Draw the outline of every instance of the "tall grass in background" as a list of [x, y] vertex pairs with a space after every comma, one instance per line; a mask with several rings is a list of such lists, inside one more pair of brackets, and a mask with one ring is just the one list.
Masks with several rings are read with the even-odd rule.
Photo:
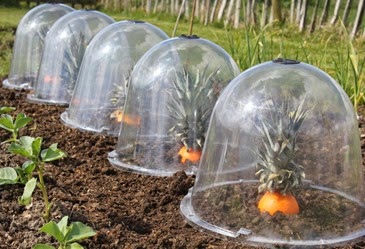
[[342, 26], [343, 34], [338, 38], [342, 40], [341, 41], [340, 45], [332, 57], [333, 61], [335, 78], [343, 88], [346, 92], [350, 98], [356, 110], [360, 104], [365, 104], [364, 87], [364, 76], [365, 54], [364, 50], [360, 51], [356, 49], [351, 41], [347, 32], [344, 26]]
[[279, 57], [296, 60], [310, 64], [319, 68], [327, 73], [337, 81], [350, 98], [356, 111], [359, 105], [365, 104], [364, 85], [365, 48], [361, 43], [354, 45], [344, 28], [339, 32], [318, 32], [313, 35], [309, 35], [296, 32], [287, 27], [283, 28], [265, 27], [258, 31], [252, 28], [243, 29], [239, 31], [226, 29], [226, 36], [228, 43], [228, 51], [243, 71], [257, 64], [275, 59]]
[[1, 81], [2, 77], [8, 74], [10, 70], [10, 63], [12, 55], [12, 51], [11, 49], [13, 46], [14, 39], [13, 38], [13, 30], [9, 28], [5, 29], [0, 29], [0, 79]]
[[[293, 59], [313, 65], [328, 73], [341, 85], [350, 98], [355, 108], [365, 103], [364, 89], [365, 59], [365, 51], [364, 40], [358, 39], [351, 42], [345, 28], [325, 28], [312, 34], [300, 33], [295, 27], [275, 25], [269, 25], [262, 28], [244, 27], [237, 29], [213, 25], [207, 27], [196, 21], [194, 25], [194, 34], [211, 41], [225, 49], [237, 63], [242, 71], [260, 63], [281, 57], [289, 59]], [[23, 8], [0, 8], [0, 81], [9, 73], [15, 30], [19, 22], [29, 9]], [[104, 12], [117, 21], [131, 19], [145, 21], [155, 25], [171, 36], [175, 23], [175, 17], [164, 15], [147, 15], [144, 13]], [[187, 34], [189, 27], [188, 20], [181, 20], [176, 35]]]

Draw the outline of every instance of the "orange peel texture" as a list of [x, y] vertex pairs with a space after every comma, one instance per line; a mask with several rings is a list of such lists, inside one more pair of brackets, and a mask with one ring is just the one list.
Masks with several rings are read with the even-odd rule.
[[266, 192], [262, 198], [260, 200], [258, 204], [258, 207], [261, 212], [267, 212], [271, 215], [273, 215], [277, 212], [281, 212], [288, 215], [293, 214], [298, 214], [300, 210], [299, 211], [299, 206], [295, 197], [290, 194], [284, 195], [278, 192]]
[[188, 160], [193, 163], [197, 163], [200, 159], [201, 155], [201, 151], [197, 150], [187, 149], [185, 146], [181, 148], [178, 153], [181, 157], [181, 163], [185, 163]]

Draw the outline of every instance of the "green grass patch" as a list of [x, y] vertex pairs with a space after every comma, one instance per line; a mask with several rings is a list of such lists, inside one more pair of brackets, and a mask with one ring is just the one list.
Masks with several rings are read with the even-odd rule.
[[[358, 39], [350, 42], [346, 29], [339, 24], [335, 27], [326, 27], [311, 34], [299, 32], [297, 28], [287, 25], [269, 25], [261, 29], [251, 27], [234, 30], [229, 28], [222, 28], [217, 25], [204, 26], [197, 20], [194, 24], [193, 34], [213, 42], [225, 49], [237, 63], [242, 71], [254, 65], [280, 57], [297, 60], [311, 64], [323, 70], [333, 77], [343, 88], [351, 99], [355, 107], [365, 103], [364, 94], [364, 77], [365, 51], [364, 40]], [[21, 19], [29, 9], [22, 5], [22, 8], [0, 8], [0, 79], [5, 77], [9, 71], [15, 29]], [[147, 15], [142, 11], [128, 12], [113, 12], [100, 10], [118, 21], [125, 20], [138, 20], [150, 23], [158, 27], [171, 37], [175, 24], [176, 16], [165, 14], [155, 14]], [[189, 30], [189, 21], [183, 18], [179, 22], [176, 35], [187, 34]]]

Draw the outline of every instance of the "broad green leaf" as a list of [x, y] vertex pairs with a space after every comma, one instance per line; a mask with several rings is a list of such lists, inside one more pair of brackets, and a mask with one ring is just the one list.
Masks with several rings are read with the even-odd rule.
[[13, 132], [15, 128], [14, 124], [13, 123], [13, 119], [10, 115], [6, 114], [2, 115], [1, 114], [0, 121], [0, 128], [2, 128], [8, 131]]
[[30, 152], [20, 144], [16, 142], [13, 142], [9, 147], [8, 149], [11, 153], [23, 156], [29, 159], [31, 159], [32, 155], [31, 152]]
[[70, 229], [67, 234], [64, 241], [68, 243], [78, 241], [95, 235], [96, 234], [94, 230], [90, 227], [80, 222], [74, 222], [70, 224]]
[[55, 249], [55, 247], [49, 245], [43, 244], [37, 244], [31, 249]]
[[0, 107], [0, 114], [4, 114], [15, 110], [17, 109], [13, 107]]
[[24, 114], [23, 113], [19, 113], [16, 118], [14, 124], [15, 128], [18, 129], [19, 129], [25, 126], [31, 121], [32, 121], [32, 118], [28, 117]]
[[62, 232], [59, 227], [54, 221], [51, 221], [43, 225], [40, 229], [40, 231], [44, 232], [53, 237], [59, 242], [64, 242], [64, 234], [63, 236]]
[[37, 137], [37, 139], [36, 137], [32, 143], [32, 154], [34, 158], [39, 158], [40, 153], [41, 151], [41, 147], [43, 139], [42, 137]]
[[34, 190], [36, 186], [37, 181], [36, 178], [31, 178], [26, 184], [24, 188], [24, 190], [23, 194], [18, 200], [19, 204], [22, 205], [27, 205], [31, 202], [31, 198]]
[[66, 236], [67, 233], [69, 229], [70, 228], [66, 225], [68, 225], [68, 216], [64, 216], [57, 224], [58, 228], [59, 228], [63, 235], [64, 236]]
[[25, 174], [26, 173], [28, 175], [32, 173], [34, 170], [36, 166], [36, 164], [31, 160], [27, 160], [29, 161], [24, 162], [22, 166], [22, 168]]
[[84, 249], [82, 248], [84, 247], [79, 244], [75, 242], [75, 243], [70, 244], [66, 246], [66, 249]]
[[60, 159], [67, 156], [67, 154], [63, 151], [57, 148], [57, 143], [53, 143], [48, 149], [44, 149], [41, 153], [41, 155], [42, 161], [47, 162], [49, 162]]
[[36, 138], [28, 136], [23, 136], [19, 138], [19, 143], [26, 149], [31, 152], [32, 148], [32, 145], [34, 141]]
[[15, 169], [11, 167], [3, 167], [5, 168], [0, 168], [0, 185], [9, 184], [13, 184], [17, 182], [18, 175]]
[[22, 168], [18, 167], [15, 168], [15, 169], [18, 175], [18, 180], [16, 180], [20, 183], [25, 184], [27, 183], [29, 179], [28, 180], [28, 176]]

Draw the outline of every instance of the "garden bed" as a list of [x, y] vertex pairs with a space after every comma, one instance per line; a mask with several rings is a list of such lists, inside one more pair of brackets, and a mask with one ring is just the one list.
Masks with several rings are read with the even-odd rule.
[[[39, 136], [44, 138], [45, 147], [57, 142], [59, 148], [65, 150], [69, 156], [62, 160], [57, 161], [52, 165], [47, 165], [45, 179], [51, 199], [54, 203], [52, 215], [55, 220], [59, 220], [63, 216], [68, 215], [71, 221], [80, 221], [94, 228], [97, 235], [81, 242], [85, 248], [230, 248], [251, 248], [217, 239], [198, 231], [186, 223], [180, 213], [180, 202], [194, 182], [194, 176], [187, 176], [183, 173], [178, 173], [171, 177], [160, 177], [146, 176], [120, 171], [112, 167], [107, 158], [107, 153], [115, 149], [117, 138], [95, 135], [65, 126], [60, 120], [61, 113], [65, 111], [65, 107], [41, 105], [28, 103], [26, 99], [27, 92], [0, 88], [0, 105], [18, 108], [15, 113], [22, 112], [35, 119], [27, 127], [22, 130], [21, 135]], [[43, 208], [40, 191], [36, 191], [31, 205], [26, 207], [18, 205], [17, 199], [22, 193], [22, 187], [14, 185], [0, 186], [0, 248], [29, 248], [36, 243], [40, 242], [47, 243], [53, 242], [49, 236], [42, 234], [38, 230], [42, 225], [41, 213]], [[23, 159], [7, 152], [6, 145], [1, 145], [0, 167], [9, 166], [16, 166], [23, 163]], [[365, 135], [365, 110], [362, 106], [359, 112], [361, 133]], [[354, 245], [348, 245], [341, 248], [365, 248], [365, 241]], [[9, 138], [7, 133], [0, 131], [0, 142]], [[365, 141], [362, 137], [363, 158], [365, 158]]]

